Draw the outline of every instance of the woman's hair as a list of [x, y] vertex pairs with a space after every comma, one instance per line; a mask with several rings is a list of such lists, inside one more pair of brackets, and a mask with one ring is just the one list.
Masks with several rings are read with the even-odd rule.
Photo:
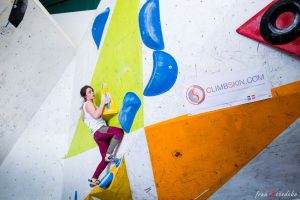
[[94, 90], [91, 86], [87, 85], [86, 85], [82, 87], [80, 91], [81, 98], [82, 97], [83, 97], [85, 102], [86, 101], [86, 97], [85, 99], [86, 95], [86, 91], [88, 88], [92, 88], [91, 89], [93, 92]]
[[[83, 103], [86, 101], [86, 90], [89, 88], [91, 88], [92, 91], [94, 91], [92, 87], [88, 85], [86, 85], [82, 87], [80, 91], [81, 98], [82, 96], [84, 100], [84, 102]], [[82, 104], [80, 108], [81, 111], [83, 111], [83, 104]], [[82, 115], [82, 119], [84, 122], [84, 112]]]

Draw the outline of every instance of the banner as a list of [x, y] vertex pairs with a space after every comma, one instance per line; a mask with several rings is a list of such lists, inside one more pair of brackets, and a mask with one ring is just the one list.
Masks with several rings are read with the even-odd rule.
[[270, 84], [264, 68], [254, 69], [249, 69], [242, 71], [221, 73], [223, 74], [212, 75], [193, 81], [191, 80], [185, 83], [184, 96], [185, 107], [187, 108], [187, 113], [191, 115], [224, 108], [237, 105], [253, 102], [265, 99], [272, 97]]

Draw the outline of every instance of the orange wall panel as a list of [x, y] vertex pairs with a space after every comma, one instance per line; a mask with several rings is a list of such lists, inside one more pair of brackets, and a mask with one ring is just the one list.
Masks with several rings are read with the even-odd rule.
[[202, 114], [189, 117], [185, 116], [150, 126], [145, 128], [146, 134], [152, 165], [155, 182], [159, 199], [206, 199], [214, 192], [225, 183], [245, 165], [277, 137], [281, 133], [300, 116], [300, 81], [295, 83], [273, 89], [274, 98], [242, 105]]

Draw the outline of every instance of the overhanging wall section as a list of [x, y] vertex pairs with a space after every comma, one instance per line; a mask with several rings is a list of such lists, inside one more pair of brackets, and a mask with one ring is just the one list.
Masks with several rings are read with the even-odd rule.
[[[0, 163], [2, 163], [8, 153], [13, 146], [40, 106], [61, 76], [74, 55], [75, 49], [72, 43], [58, 27], [44, 8], [38, 1], [29, 1], [27, 9], [23, 20], [20, 25], [16, 28], [11, 25], [7, 26], [5, 34], [0, 34], [0, 89], [0, 104], [1, 108], [0, 115], [0, 137], [1, 143], [0, 152]], [[6, 24], [12, 4], [4, 1], [1, 5], [2, 14], [0, 16], [1, 25]]]

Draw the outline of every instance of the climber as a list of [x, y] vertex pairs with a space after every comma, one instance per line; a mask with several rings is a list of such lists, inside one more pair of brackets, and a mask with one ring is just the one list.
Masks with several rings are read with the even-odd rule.
[[98, 179], [100, 175], [105, 168], [108, 164], [108, 163], [117, 160], [113, 154], [115, 148], [121, 141], [125, 132], [120, 128], [115, 127], [107, 126], [105, 121], [103, 120], [102, 115], [104, 108], [104, 106], [110, 102], [110, 98], [108, 98], [103, 94], [101, 98], [101, 102], [99, 107], [96, 106], [93, 101], [95, 97], [93, 88], [87, 84], [86, 86], [82, 87], [80, 91], [80, 95], [84, 100], [82, 107], [83, 112], [83, 116], [82, 118], [84, 122], [90, 129], [94, 139], [98, 146], [102, 157], [101, 161], [97, 167], [91, 179], [89, 179], [90, 185], [92, 187], [98, 185], [100, 181]]

